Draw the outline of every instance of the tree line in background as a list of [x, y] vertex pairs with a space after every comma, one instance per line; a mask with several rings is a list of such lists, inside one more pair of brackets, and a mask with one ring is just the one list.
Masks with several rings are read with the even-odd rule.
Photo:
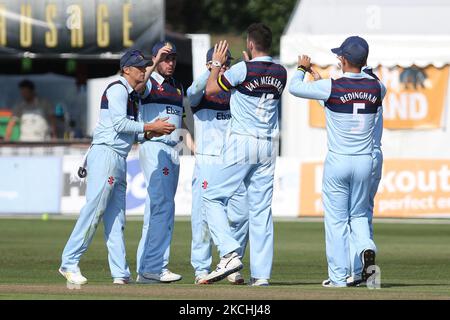
[[268, 25], [272, 29], [273, 35], [273, 42], [272, 55], [279, 55], [279, 44], [280, 38], [294, 8], [297, 0], [251, 0], [247, 1], [237, 0], [227, 0], [223, 1], [209, 0], [166, 0], [166, 26], [169, 30], [182, 33], [208, 33], [223, 34], [230, 33], [244, 35], [247, 27], [254, 22], [262, 22]]

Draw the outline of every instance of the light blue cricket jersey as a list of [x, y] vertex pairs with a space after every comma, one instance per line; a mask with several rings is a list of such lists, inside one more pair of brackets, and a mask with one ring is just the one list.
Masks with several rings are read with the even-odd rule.
[[236, 64], [224, 73], [218, 80], [219, 86], [226, 91], [231, 91], [230, 107], [232, 116], [230, 127], [231, 132], [259, 137], [263, 138], [268, 137], [276, 137], [279, 133], [278, 120], [281, 95], [286, 85], [287, 75], [286, 69], [282, 66], [273, 62], [272, 58], [268, 56], [253, 59], [249, 61], [243, 61]]
[[380, 107], [377, 112], [375, 120], [374, 135], [374, 140], [373, 142], [374, 148], [380, 148], [382, 144], [381, 142], [382, 138], [383, 130], [383, 107]]
[[[183, 90], [182, 85], [173, 78], [166, 79], [158, 73], [153, 72], [146, 84], [146, 88], [140, 99], [139, 116], [139, 121], [146, 122], [153, 122], [160, 118], [170, 117], [167, 122], [175, 125], [176, 129], [181, 128], [184, 111], [183, 104]], [[175, 129], [170, 135], [166, 135], [159, 137], [152, 138], [151, 141], [159, 141], [174, 146], [179, 142], [179, 133]]]
[[231, 118], [230, 105], [230, 92], [221, 91], [215, 96], [205, 96], [205, 89], [210, 72], [207, 71], [197, 78], [187, 90], [187, 95], [193, 112], [194, 118], [196, 154], [219, 156], [223, 147], [228, 126]]
[[380, 114], [382, 106], [382, 102], [385, 92], [384, 87], [380, 82], [364, 72], [360, 73], [344, 73], [343, 77], [338, 79], [324, 79], [307, 83], [303, 82], [304, 76], [304, 71], [297, 71], [292, 79], [289, 90], [291, 94], [303, 98], [321, 100], [325, 102], [326, 122], [328, 142], [328, 149], [335, 153], [348, 155], [371, 154], [374, 147], [374, 131], [376, 116]]
[[[378, 148], [378, 150], [381, 146], [381, 144], [383, 129], [383, 109], [382, 107], [378, 109], [378, 111], [376, 115], [374, 133], [374, 148]], [[373, 72], [372, 68], [366, 66], [362, 68], [362, 72], [366, 73], [376, 80], [380, 80], [379, 79]], [[386, 88], [383, 83], [380, 82], [380, 83], [382, 87], [382, 96], [384, 99], [384, 97], [386, 93]]]
[[136, 138], [136, 134], [144, 132], [144, 124], [136, 121], [138, 99], [133, 97], [133, 89], [124, 77], [120, 77], [119, 80], [109, 84], [102, 95], [101, 104], [101, 108], [98, 122], [94, 131], [92, 145], [106, 145], [110, 147], [120, 155], [126, 158]]

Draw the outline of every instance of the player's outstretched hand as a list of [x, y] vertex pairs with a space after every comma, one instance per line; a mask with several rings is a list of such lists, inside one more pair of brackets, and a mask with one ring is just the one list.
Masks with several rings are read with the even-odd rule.
[[154, 136], [160, 136], [170, 134], [177, 128], [172, 124], [166, 121], [170, 118], [166, 117], [165, 118], [161, 118], [152, 123], [147, 123], [144, 125], [144, 129], [145, 133], [150, 131], [153, 135]]
[[222, 40], [224, 41], [219, 41], [219, 43], [214, 45], [214, 51], [212, 56], [212, 60], [220, 62], [221, 65], [224, 65], [226, 63], [227, 59], [227, 55], [226, 55], [228, 48], [228, 44], [226, 40]]
[[309, 56], [305, 55], [302, 55], [298, 57], [298, 66], [301, 66], [305, 68], [307, 70], [305, 71], [310, 71], [311, 63], [311, 58]]

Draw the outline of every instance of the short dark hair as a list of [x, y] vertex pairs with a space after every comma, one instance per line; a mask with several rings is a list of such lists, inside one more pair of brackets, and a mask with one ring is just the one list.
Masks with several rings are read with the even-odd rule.
[[35, 87], [35, 86], [33, 82], [27, 79], [23, 80], [19, 83], [18, 87], [21, 88], [27, 88], [33, 91], [34, 91]]
[[272, 32], [270, 28], [266, 25], [262, 23], [253, 23], [247, 28], [247, 33], [249, 40], [253, 41], [257, 50], [263, 52], [269, 52], [271, 48], [272, 42]]

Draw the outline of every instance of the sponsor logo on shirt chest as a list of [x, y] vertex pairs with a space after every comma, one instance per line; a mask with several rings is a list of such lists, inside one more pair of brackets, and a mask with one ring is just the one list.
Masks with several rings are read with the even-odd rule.
[[170, 106], [166, 106], [166, 113], [169, 114], [180, 116], [181, 116], [181, 111], [174, 108]]
[[222, 112], [217, 112], [216, 117], [217, 120], [227, 120], [231, 119], [231, 115], [230, 113]]

